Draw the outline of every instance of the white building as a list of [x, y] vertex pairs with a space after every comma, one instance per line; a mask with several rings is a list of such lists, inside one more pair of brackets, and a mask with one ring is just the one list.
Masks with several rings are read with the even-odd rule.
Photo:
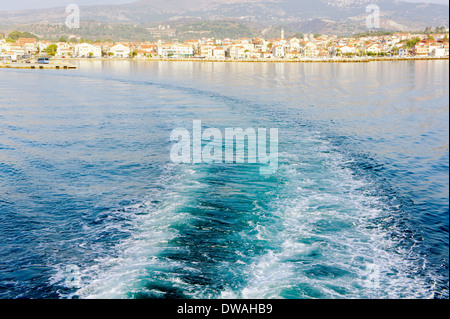
[[7, 41], [3, 39], [1, 40], [0, 41], [0, 53], [10, 51], [11, 45], [7, 42], [5, 42]]
[[73, 56], [74, 52], [72, 48], [57, 47], [57, 51], [55, 56], [58, 57], [69, 57]]
[[48, 46], [52, 44], [50, 41], [39, 41], [37, 45], [40, 52], [44, 52], [47, 48]]
[[199, 49], [199, 55], [206, 58], [210, 58], [213, 57], [213, 52], [214, 46], [208, 45], [201, 45]]
[[4, 53], [0, 53], [0, 60], [9, 60], [16, 61], [17, 59], [17, 55], [13, 52], [8, 52]]
[[100, 46], [95, 46], [90, 44], [84, 43], [83, 44], [79, 44], [75, 46], [74, 51], [74, 55], [78, 57], [88, 57], [90, 56], [98, 58], [102, 56], [102, 50]]
[[271, 59], [273, 57], [272, 52], [266, 51], [265, 52], [261, 52], [260, 54], [260, 58], [267, 59]]
[[120, 58], [126, 58], [130, 56], [131, 50], [129, 47], [119, 43], [115, 45], [110, 48], [109, 52], [111, 52], [113, 57]]
[[444, 57], [446, 56], [446, 52], [445, 48], [434, 48], [431, 53], [430, 56], [433, 57], [439, 58]]
[[167, 58], [168, 57], [192, 57], [194, 54], [194, 49], [192, 45], [186, 44], [158, 44], [157, 49], [157, 53], [159, 56]]
[[244, 58], [246, 53], [244, 47], [242, 46], [231, 46], [227, 48], [227, 56], [233, 59], [237, 59]]
[[212, 56], [217, 59], [225, 59], [225, 51], [224, 49], [220, 47], [217, 47], [212, 50]]
[[365, 47], [365, 51], [368, 52], [375, 54], [379, 54], [382, 50], [382, 46], [379, 44], [370, 44], [366, 46]]
[[284, 58], [285, 54], [285, 47], [281, 45], [274, 45], [272, 48], [272, 55], [277, 58]]
[[194, 55], [194, 50], [193, 46], [186, 44], [179, 44], [173, 46], [173, 50], [177, 56], [182, 57], [190, 57]]
[[342, 46], [336, 46], [335, 48], [337, 53], [338, 49], [340, 53], [343, 54], [355, 54], [357, 51], [356, 47], [355, 47], [351, 45], [346, 45]]
[[301, 47], [300, 44], [300, 40], [297, 38], [290, 38], [289, 41], [289, 45], [290, 51], [299, 51]]

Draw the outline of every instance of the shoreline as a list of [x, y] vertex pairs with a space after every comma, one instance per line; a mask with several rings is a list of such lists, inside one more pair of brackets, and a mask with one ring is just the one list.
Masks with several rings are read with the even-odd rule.
[[258, 59], [244, 59], [240, 60], [224, 59], [194, 59], [182, 58], [176, 59], [154, 58], [63, 58], [52, 58], [50, 64], [44, 64], [16, 62], [12, 62], [8, 63], [0, 62], [0, 69], [5, 68], [28, 69], [75, 69], [79, 68], [72, 62], [78, 62], [82, 61], [89, 62], [174, 62], [217, 63], [359, 63], [409, 61], [448, 61], [449, 57], [436, 58], [432, 57], [401, 57], [397, 58], [393, 57], [386, 57], [388, 58], [340, 59]]
[[243, 59], [239, 60], [225, 59], [214, 59], [178, 58], [174, 59], [164, 58], [63, 58], [54, 58], [53, 61], [69, 61], [108, 62], [126, 61], [135, 62], [198, 62], [241, 63], [363, 63], [376, 62], [399, 61], [442, 61], [449, 60], [449, 57], [401, 57], [397, 58], [393, 57], [388, 57], [386, 58], [367, 58], [361, 59], [357, 58], [349, 59], [275, 59]]
[[0, 68], [4, 68], [25, 69], [77, 69], [77, 66], [68, 62], [69, 61], [63, 61], [66, 63], [61, 63], [60, 61], [54, 60], [53, 59], [52, 63], [47, 64], [29, 63], [14, 62], [8, 63], [0, 62]]

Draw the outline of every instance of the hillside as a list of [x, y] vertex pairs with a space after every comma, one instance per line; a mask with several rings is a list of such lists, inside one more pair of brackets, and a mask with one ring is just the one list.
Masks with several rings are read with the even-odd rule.
[[[302, 32], [331, 32], [343, 34], [368, 31], [365, 25], [366, 15], [366, 6], [371, 3], [376, 3], [381, 9], [381, 29], [390, 30], [416, 30], [423, 29], [428, 26], [449, 26], [448, 6], [435, 4], [420, 4], [389, 0], [318, 0], [314, 1], [306, 0], [197, 0], [193, 2], [189, 0], [174, 0], [170, 1], [154, 0], [141, 0], [134, 3], [124, 5], [86, 6], [81, 6], [81, 20], [83, 24], [92, 27], [95, 23], [108, 24], [114, 28], [118, 25], [134, 24], [136, 28], [154, 27], [160, 24], [167, 24], [178, 27], [176, 31], [183, 32], [194, 22], [195, 31], [202, 33], [208, 29], [200, 30], [199, 26], [211, 27], [211, 21], [233, 21], [241, 26], [237, 28], [248, 34], [255, 32], [243, 26], [243, 24], [260, 31], [271, 26], [281, 26]], [[63, 25], [66, 17], [65, 7], [51, 9], [8, 12], [0, 12], [0, 26], [3, 30], [26, 25], [47, 25], [58, 24]], [[80, 35], [81, 30], [72, 30], [74, 34]], [[217, 30], [212, 34], [218, 34], [221, 30]], [[89, 29], [89, 34], [95, 31]]]

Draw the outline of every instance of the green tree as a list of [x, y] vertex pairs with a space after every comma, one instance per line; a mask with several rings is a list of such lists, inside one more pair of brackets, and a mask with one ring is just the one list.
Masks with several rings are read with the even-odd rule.
[[56, 44], [51, 44], [53, 45], [49, 45], [46, 49], [46, 51], [49, 55], [54, 56], [56, 55], [57, 49], [58, 48]]
[[132, 58], [133, 58], [137, 56], [137, 50], [132, 50], [134, 51], [130, 52], [129, 56]]
[[411, 49], [412, 48], [419, 42], [421, 41], [421, 39], [417, 37], [416, 38], [408, 40], [407, 40], [406, 44], [407, 48]]
[[34, 38], [38, 40], [39, 40], [39, 37], [29, 32], [26, 32], [14, 31], [9, 34], [7, 39], [9, 39], [15, 41], [19, 39], [20, 38]]
[[79, 43], [86, 43], [91, 44], [94, 42], [88, 39], [80, 38], [78, 42]]
[[14, 31], [12, 32], [8, 35], [8, 39], [15, 40], [19, 39], [21, 37], [22, 33], [18, 31]]

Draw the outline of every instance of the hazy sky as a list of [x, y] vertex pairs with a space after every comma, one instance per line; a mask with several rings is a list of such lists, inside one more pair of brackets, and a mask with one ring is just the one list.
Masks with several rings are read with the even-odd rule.
[[[64, 6], [68, 4], [74, 3], [80, 5], [107, 4], [111, 4], [130, 3], [135, 2], [135, 0], [19, 0], [15, 1], [7, 0], [0, 0], [0, 11], [18, 10], [25, 9], [50, 8], [51, 7]], [[409, 2], [428, 2], [445, 4], [449, 5], [449, 0], [402, 0]]]
[[7, 0], [0, 0], [0, 11], [17, 10], [27, 9], [48, 8], [52, 7], [65, 6], [69, 4], [87, 5], [104, 4], [119, 4], [137, 2], [134, 0], [19, 0], [15, 1]]

